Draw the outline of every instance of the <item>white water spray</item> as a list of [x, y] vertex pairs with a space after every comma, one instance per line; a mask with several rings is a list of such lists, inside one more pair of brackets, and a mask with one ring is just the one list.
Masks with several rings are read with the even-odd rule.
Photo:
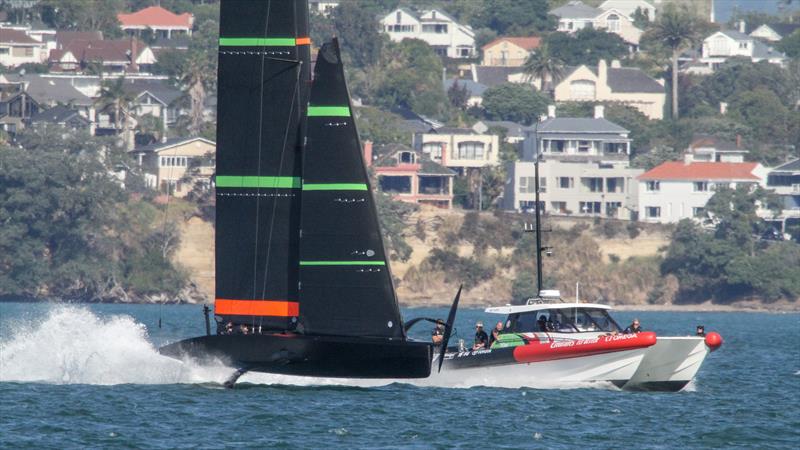
[[179, 383], [222, 382], [231, 370], [221, 365], [214, 367], [202, 367], [162, 356], [148, 340], [145, 327], [126, 314], [99, 318], [87, 308], [67, 306], [54, 307], [39, 323], [21, 322], [14, 327], [9, 336], [0, 338], [0, 381], [39, 382], [62, 384], [93, 384], [102, 385], [125, 384], [166, 384]]

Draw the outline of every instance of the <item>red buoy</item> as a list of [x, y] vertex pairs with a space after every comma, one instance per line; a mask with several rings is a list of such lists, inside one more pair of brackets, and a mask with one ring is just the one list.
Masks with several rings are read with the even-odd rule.
[[706, 335], [705, 340], [706, 345], [710, 348], [711, 352], [715, 350], [721, 346], [723, 342], [721, 335], [715, 332], [711, 332]]

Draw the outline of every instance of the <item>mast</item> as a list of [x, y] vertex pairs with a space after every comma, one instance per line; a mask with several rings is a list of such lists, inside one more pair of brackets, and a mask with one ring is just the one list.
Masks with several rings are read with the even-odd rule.
[[537, 260], [537, 296], [539, 296], [542, 290], [542, 281], [543, 273], [542, 266], [542, 252], [543, 248], [541, 242], [540, 193], [539, 168], [539, 153], [537, 148], [534, 164], [535, 172], [535, 218], [536, 238]]

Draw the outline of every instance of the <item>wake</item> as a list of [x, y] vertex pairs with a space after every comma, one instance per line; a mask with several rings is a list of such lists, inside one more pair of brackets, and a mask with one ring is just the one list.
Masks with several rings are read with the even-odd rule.
[[[218, 362], [180, 361], [161, 355], [149, 339], [145, 326], [128, 315], [98, 316], [85, 307], [54, 306], [45, 317], [36, 322], [19, 322], [7, 336], [0, 336], [0, 382], [32, 382], [58, 384], [114, 385], [121, 384], [222, 384], [235, 369]], [[495, 375], [466, 379], [457, 373], [436, 373], [435, 365], [431, 378], [412, 380], [380, 379], [368, 380], [302, 377], [259, 373], [247, 373], [240, 379], [240, 383], [265, 385], [380, 387], [396, 383], [403, 383], [423, 387], [468, 388], [479, 386], [509, 388], [571, 389], [588, 387], [606, 389], [616, 389], [609, 383], [576, 383], [534, 382], [530, 379]]]

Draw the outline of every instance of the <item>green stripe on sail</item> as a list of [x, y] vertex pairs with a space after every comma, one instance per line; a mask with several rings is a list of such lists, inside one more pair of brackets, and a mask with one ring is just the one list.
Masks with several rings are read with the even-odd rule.
[[368, 189], [367, 185], [363, 183], [310, 183], [308, 184], [303, 184], [302, 190], [307, 191], [324, 191], [339, 190], [362, 191], [367, 191]]
[[296, 40], [294, 37], [286, 38], [258, 38], [236, 37], [221, 37], [219, 40], [219, 45], [224, 47], [231, 46], [254, 46], [277, 47], [281, 47], [296, 46]]
[[300, 261], [300, 266], [349, 266], [353, 265], [360, 266], [384, 266], [387, 264], [383, 261]]
[[301, 179], [297, 177], [256, 176], [234, 176], [216, 175], [216, 187], [221, 188], [270, 188], [293, 189], [297, 189], [301, 187]]
[[310, 117], [319, 117], [323, 116], [334, 117], [350, 117], [350, 110], [349, 106], [309, 106], [307, 115]]

